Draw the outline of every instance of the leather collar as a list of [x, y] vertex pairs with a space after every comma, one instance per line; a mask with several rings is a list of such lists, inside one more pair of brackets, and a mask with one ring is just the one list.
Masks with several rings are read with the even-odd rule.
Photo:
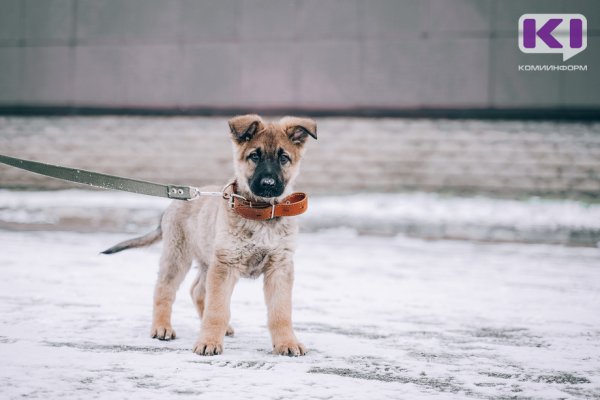
[[237, 194], [237, 184], [234, 182], [230, 185], [233, 191], [225, 196], [229, 201], [229, 207], [240, 216], [247, 219], [256, 220], [269, 220], [278, 217], [294, 216], [302, 214], [307, 210], [308, 204], [308, 199], [306, 194], [302, 192], [295, 192], [287, 196], [278, 203], [274, 204], [259, 202], [252, 202]]

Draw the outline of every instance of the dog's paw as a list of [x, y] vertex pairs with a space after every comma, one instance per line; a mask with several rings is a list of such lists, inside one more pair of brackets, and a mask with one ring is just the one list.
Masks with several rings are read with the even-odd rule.
[[232, 329], [231, 325], [228, 325], [225, 335], [230, 337], [234, 336], [235, 332], [233, 328]]
[[216, 340], [203, 340], [199, 339], [194, 346], [193, 352], [199, 355], [210, 356], [222, 354], [223, 350], [223, 345], [222, 341]]
[[162, 340], [171, 340], [176, 338], [176, 333], [174, 329], [169, 325], [165, 326], [152, 326], [150, 336], [157, 339]]
[[307, 351], [305, 346], [301, 343], [296, 340], [291, 340], [287, 341], [283, 341], [273, 345], [273, 353], [279, 355], [284, 355], [292, 357], [302, 356], [306, 354]]

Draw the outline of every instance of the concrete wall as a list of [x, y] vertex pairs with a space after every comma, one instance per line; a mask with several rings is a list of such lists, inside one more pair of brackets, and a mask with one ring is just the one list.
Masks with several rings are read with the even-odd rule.
[[[304, 108], [317, 109], [390, 108], [563, 108], [600, 107], [600, 1], [589, 0], [218, 0], [0, 0], [0, 107], [21, 106], [204, 108]], [[517, 22], [520, 15], [530, 12], [577, 12], [588, 16], [588, 49], [565, 64], [588, 64], [588, 72], [518, 72], [517, 64], [562, 64], [560, 55], [525, 55], [517, 48]]]
[[[319, 140], [309, 142], [297, 189], [306, 190], [313, 194], [415, 190], [484, 193], [514, 196], [527, 195], [548, 195], [598, 198], [600, 194], [600, 123], [585, 124], [573, 123], [504, 121], [318, 118]], [[146, 180], [193, 185], [224, 184], [232, 174], [231, 148], [226, 118], [152, 117], [0, 118], [0, 149], [3, 154]], [[0, 163], [0, 187], [25, 188], [63, 188], [75, 185], [5, 166]]]

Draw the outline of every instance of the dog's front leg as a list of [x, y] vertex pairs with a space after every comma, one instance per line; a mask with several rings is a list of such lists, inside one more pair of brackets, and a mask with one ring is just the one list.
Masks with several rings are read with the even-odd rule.
[[208, 269], [206, 281], [206, 296], [204, 314], [202, 321], [200, 334], [193, 351], [200, 355], [214, 355], [221, 354], [223, 350], [223, 339], [227, 330], [230, 317], [230, 301], [233, 289], [238, 278], [237, 275], [228, 265], [217, 262]]
[[294, 333], [291, 320], [292, 308], [293, 268], [293, 263], [290, 259], [280, 263], [270, 265], [265, 272], [264, 279], [264, 293], [268, 311], [268, 324], [272, 340], [274, 353], [281, 355], [297, 356], [306, 354], [306, 349], [303, 344], [299, 342]]

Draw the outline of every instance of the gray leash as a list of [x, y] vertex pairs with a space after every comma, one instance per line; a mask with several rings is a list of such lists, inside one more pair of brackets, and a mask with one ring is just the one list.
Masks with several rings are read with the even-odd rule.
[[0, 162], [11, 166], [43, 175], [64, 180], [101, 188], [124, 191], [147, 195], [180, 200], [193, 200], [203, 196], [223, 196], [223, 192], [204, 192], [193, 186], [168, 185], [126, 178], [77, 169], [70, 168], [48, 164], [6, 156], [0, 154]]

